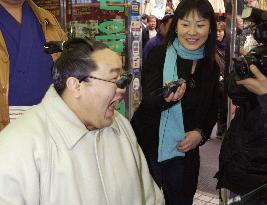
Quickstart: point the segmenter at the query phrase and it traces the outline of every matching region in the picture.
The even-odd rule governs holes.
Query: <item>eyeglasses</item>
[[[115,84],[116,84],[117,87],[121,89],[125,89],[130,84],[132,80],[132,74],[127,73],[123,73],[120,78],[116,81],[115,82],[113,81],[100,78],[92,76],[89,75],[84,77],[80,80],[79,81],[79,82],[86,81],[87,78],[89,78],[103,81],[108,82]]]

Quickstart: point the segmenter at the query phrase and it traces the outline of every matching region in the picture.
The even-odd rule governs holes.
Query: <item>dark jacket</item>
[[[156,36],[148,40],[145,46],[144,47],[143,51],[142,56],[143,61],[145,61],[146,58],[152,48],[163,43],[164,38],[160,32],[158,32]]]
[[[220,69],[220,74],[223,78],[224,77],[225,67],[225,44],[224,40],[223,42],[218,42],[217,40],[216,45],[216,51],[215,58],[218,65]]]
[[[150,39],[149,36],[149,30],[147,26],[143,31],[142,29],[142,48],[144,48],[146,44],[149,40]],[[159,32],[158,29],[156,29],[157,33]]]
[[[233,102],[239,106],[236,111],[235,116],[231,122],[229,129],[227,131],[221,147],[219,158],[219,171],[215,176],[218,180],[217,188],[226,188],[237,194],[244,194],[254,189],[267,182],[267,94],[258,97],[251,93],[246,93],[245,89],[239,89],[236,87],[228,91],[232,99],[233,97]]]
[[[190,73],[192,64],[192,60],[187,60],[181,59],[178,55],[177,64],[178,76],[187,80],[187,88],[182,100],[182,105],[185,131],[190,131],[196,128],[202,129],[205,136],[204,141],[207,140],[211,133],[213,127],[216,121],[217,111],[217,100],[219,71],[218,67],[214,68],[213,66],[209,67],[205,59],[200,60],[197,65],[195,73],[192,77]],[[166,50],[163,46],[160,45],[153,48],[150,52],[144,64],[141,81],[142,87],[142,102],[132,118],[131,122],[136,134],[138,141],[146,155],[157,157],[159,134],[159,128],[161,112],[175,104],[175,102],[169,103],[166,102],[161,95],[156,95],[156,90],[162,87],[163,83],[163,68]],[[198,178],[200,158],[199,157],[199,147],[186,153],[185,178],[184,183],[186,196],[192,197],[196,191]],[[195,82],[195,87],[190,89],[190,84],[193,78]]]

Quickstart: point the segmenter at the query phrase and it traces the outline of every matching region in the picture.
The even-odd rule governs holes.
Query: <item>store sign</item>
[[[124,12],[124,8],[125,7],[121,6],[108,5],[106,0],[100,0],[100,9],[107,10],[113,10],[121,12]],[[108,0],[108,2],[113,3],[124,3],[124,0]]]
[[[124,32],[124,26],[121,22],[114,20],[116,21],[109,21],[103,22],[100,24],[98,26],[99,31],[103,32],[104,33],[108,35],[102,35],[94,37],[98,40],[113,40],[105,42],[110,48],[116,52],[120,52],[119,53],[123,52],[123,47],[124,41],[122,41],[122,39],[126,39],[126,35],[120,33]]]
[[[98,25],[98,30],[101,32],[100,35],[96,35],[95,38],[96,40],[100,40],[106,44],[108,46],[114,51],[120,53],[122,53],[124,49],[124,44],[126,37],[124,29],[125,29],[124,22],[125,21],[119,21],[115,19],[114,19],[102,22]],[[124,0],[107,0],[109,1],[103,0],[99,1],[100,5],[99,6],[100,10],[104,10],[114,12],[124,12],[125,8],[125,7],[120,5],[120,4],[124,5]],[[105,11],[102,12],[105,13]]]

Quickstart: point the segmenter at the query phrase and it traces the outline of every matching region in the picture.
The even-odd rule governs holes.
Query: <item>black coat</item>
[[[144,28],[142,31],[142,48],[146,47],[145,46],[145,45],[149,39],[149,33],[148,28]]]
[[[143,29],[142,32],[142,48],[144,48],[146,44],[149,40],[150,39],[149,36],[149,30],[147,27]],[[156,29],[157,32],[160,32],[158,31],[160,30]]]
[[[207,61],[204,59],[198,61],[194,75],[190,74],[193,61],[181,59],[178,55],[177,64],[178,76],[184,78],[187,82],[187,88],[182,100],[182,106],[185,131],[191,131],[197,128],[202,129],[205,136],[203,143],[209,138],[213,127],[216,122],[217,114],[217,100],[219,73],[218,67],[211,66],[207,66]],[[145,155],[155,156],[157,159],[157,155],[159,140],[159,128],[161,112],[175,104],[175,102],[169,103],[166,102],[161,95],[155,95],[157,89],[161,88],[163,84],[163,68],[166,50],[163,46],[160,45],[153,48],[150,52],[144,64],[142,71],[142,77],[141,81],[142,87],[142,102],[132,118],[131,122],[137,137],[139,143],[142,148]],[[200,160],[199,157],[199,147],[186,153],[185,178],[184,182],[185,186],[185,195],[191,197],[194,195],[197,187]],[[190,84],[194,81],[195,85],[195,88],[190,88]]]
[[[238,92],[238,87],[235,87],[234,95],[233,93],[234,86],[229,92],[230,96],[233,98],[233,102],[239,105],[236,111],[234,119],[232,120],[229,128],[227,131],[222,144],[219,157],[219,171],[215,176],[218,180],[217,188],[226,188],[237,194],[245,194],[267,182],[267,94],[258,97],[250,93],[246,94],[242,89]]]

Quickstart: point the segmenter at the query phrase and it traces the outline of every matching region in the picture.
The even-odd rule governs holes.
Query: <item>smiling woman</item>
[[[148,55],[144,62],[144,66],[142,70],[142,93],[143,99],[138,109],[135,113],[131,121],[139,142],[146,156],[151,173],[157,183],[163,190],[167,205],[191,205],[197,187],[199,168],[199,145],[204,144],[209,137],[216,121],[217,111],[217,94],[219,75],[219,71],[215,63],[216,29],[216,21],[214,12],[212,7],[208,0],[182,0],[177,7],[174,13],[172,22],[165,40],[165,45],[160,45],[153,48]],[[175,81],[180,78],[185,79],[186,83],[184,83],[173,93],[166,97],[162,95],[154,95],[155,91],[161,88],[166,82]]]
[[[202,17],[196,12],[198,11],[192,11],[186,16],[182,19],[178,20],[177,25],[177,35],[180,42],[183,47],[189,50],[195,50],[201,47],[206,41],[207,40],[210,28],[210,24],[209,20]]]

